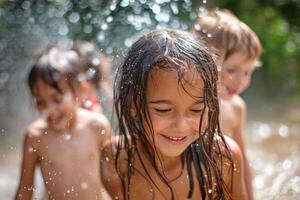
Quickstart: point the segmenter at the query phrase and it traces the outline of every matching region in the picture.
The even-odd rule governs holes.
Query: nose
[[[54,113],[55,113],[56,109],[56,107],[53,103],[49,103],[47,107],[48,114],[51,115]]]
[[[183,133],[189,130],[190,129],[190,125],[189,118],[186,116],[179,115],[176,119],[175,122],[174,126],[175,126],[178,132],[183,132]]]

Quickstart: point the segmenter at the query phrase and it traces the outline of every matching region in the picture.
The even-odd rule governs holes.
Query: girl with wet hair
[[[149,33],[141,37],[132,45],[124,62],[119,68],[114,91],[114,103],[118,125],[115,138],[105,146],[102,155],[101,176],[104,184],[113,199],[141,199],[145,200],[152,199],[180,200],[185,199],[247,199],[244,183],[242,179],[243,165],[240,149],[234,141],[222,135],[219,124],[219,110],[217,92],[217,71],[214,61],[204,45],[201,41],[196,41],[190,33],[167,29],[161,29]]]

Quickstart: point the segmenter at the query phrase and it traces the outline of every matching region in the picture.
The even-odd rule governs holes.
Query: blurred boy
[[[240,146],[243,152],[245,164],[245,182],[247,187],[248,199],[253,200],[253,195],[252,180],[250,166],[245,154],[245,131],[246,109],[246,105],[243,99],[239,96],[250,84],[252,72],[259,66],[259,60],[262,50],[260,42],[256,35],[246,24],[242,22],[228,10],[213,10],[206,15],[200,16],[194,26],[193,33],[198,37],[206,40],[212,51],[218,55],[216,62],[219,66],[220,83],[219,87],[220,107],[220,117],[221,129],[223,133],[233,138]]]
[[[56,47],[50,47],[45,49],[37,59],[29,73],[28,82],[31,94],[35,101],[36,107],[40,114],[40,117],[30,124],[27,128],[24,141],[23,157],[21,175],[19,187],[16,194],[15,199],[31,199],[34,188],[34,174],[35,168],[38,164],[41,169],[43,178],[49,199],[108,199],[100,177],[100,151],[104,143],[110,136],[110,127],[106,118],[101,114],[90,112],[80,108],[77,95],[77,89],[79,85],[76,74],[74,74],[72,68],[79,63],[77,54],[73,51],[65,51],[61,50]]]

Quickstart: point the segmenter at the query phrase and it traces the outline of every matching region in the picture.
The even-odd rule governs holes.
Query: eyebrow
[[[168,104],[173,103],[169,100],[156,100],[152,101],[148,101],[148,104],[157,104],[164,103]],[[193,104],[193,105],[197,104],[204,103],[204,98],[202,97],[197,97],[197,101],[194,103]]]

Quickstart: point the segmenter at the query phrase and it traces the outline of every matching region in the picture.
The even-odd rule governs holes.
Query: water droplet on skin
[[[68,140],[67,141],[71,139],[71,135],[69,134],[65,134],[64,136],[64,140]]]
[[[28,150],[29,152],[33,152],[33,148],[31,147],[29,147]]]
[[[88,188],[88,184],[85,182],[81,182],[81,188],[83,189],[87,189]]]
[[[210,195],[212,193],[212,189],[209,189],[208,192]]]
[[[107,157],[104,159],[108,162],[110,159]]]
[[[292,164],[292,161],[290,160],[284,160],[284,162],[282,164],[283,169],[287,170],[291,168]]]

